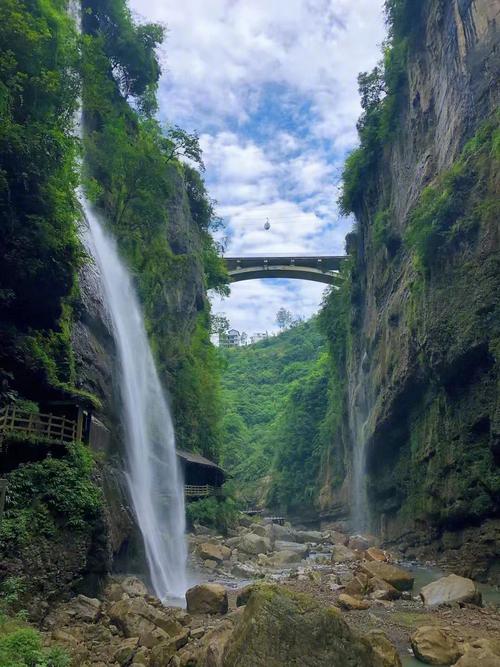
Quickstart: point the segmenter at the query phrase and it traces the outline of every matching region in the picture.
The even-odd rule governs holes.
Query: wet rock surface
[[[80,596],[55,608],[45,619],[43,627],[47,642],[64,646],[72,656],[72,667],[132,666],[153,667],[231,667],[235,665],[335,665],[333,655],[338,649],[337,642],[348,641],[350,652],[338,666],[347,664],[399,667],[401,658],[413,651],[419,658],[456,660],[444,664],[497,666],[500,659],[500,615],[496,609],[478,606],[463,601],[425,607],[420,596],[420,587],[410,590],[398,590],[387,578],[404,588],[413,582],[413,575],[385,550],[380,550],[390,562],[371,560],[368,550],[380,548],[372,546],[354,551],[354,559],[337,562],[332,557],[337,546],[350,542],[349,535],[312,531],[296,531],[293,527],[251,522],[237,528],[227,537],[205,530],[189,536],[191,567],[203,582],[187,592],[187,610],[163,606],[160,601],[150,595],[142,582],[133,576],[110,579],[99,599]],[[249,554],[238,548],[244,537],[251,544],[257,543],[251,535],[269,541],[268,553]],[[302,548],[302,552],[289,551],[291,562],[277,549],[285,536]],[[299,532],[306,533],[318,541],[302,543],[296,539]],[[374,567],[383,566],[384,579],[373,575]],[[218,560],[202,558],[217,553],[222,557]],[[245,662],[247,654],[256,656],[254,662]],[[280,646],[279,654],[272,646]]]

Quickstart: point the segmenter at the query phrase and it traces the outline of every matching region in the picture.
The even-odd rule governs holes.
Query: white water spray
[[[153,588],[158,598],[183,597],[186,590],[186,570],[185,515],[183,486],[176,455],[174,430],[170,411],[163,393],[145,331],[143,318],[129,274],[119,257],[116,244],[104,231],[95,213],[83,198],[82,205],[89,228],[88,246],[100,271],[105,296],[113,324],[115,338],[120,358],[123,416],[128,462],[128,485],[138,523],[142,534]]]
[[[99,270],[106,304],[111,318],[120,362],[122,410],[127,453],[127,481],[138,525],[142,534],[150,577],[155,594],[161,599],[183,598],[187,587],[186,576],[185,508],[183,482],[175,450],[175,434],[170,410],[159,379],[145,329],[143,317],[129,272],[120,258],[116,243],[104,230],[96,213],[79,188],[78,195],[87,223],[84,241]],[[80,30],[80,9],[78,0],[71,2],[70,12]],[[81,108],[75,121],[75,131],[82,137],[82,114]]]

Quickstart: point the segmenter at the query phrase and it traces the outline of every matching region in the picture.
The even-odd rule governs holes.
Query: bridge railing
[[[208,485],[185,485],[184,487],[185,497],[203,497],[217,494],[217,487],[213,486],[206,484]]]
[[[55,415],[51,413],[33,413],[20,409],[14,405],[9,405],[0,409],[0,441],[5,435],[12,434],[24,434],[43,438],[55,443],[68,444],[73,442],[78,439],[78,422],[63,416]]]

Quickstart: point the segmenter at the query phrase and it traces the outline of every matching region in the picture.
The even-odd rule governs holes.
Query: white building
[[[251,345],[252,344],[257,343],[257,342],[268,339],[269,336],[267,332],[263,333],[254,333],[250,338]]]

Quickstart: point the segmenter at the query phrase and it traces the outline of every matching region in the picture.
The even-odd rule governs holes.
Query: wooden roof
[[[214,462],[206,458],[199,454],[182,450],[177,449],[176,452],[178,457],[189,463],[191,463],[216,469],[225,475],[226,474],[224,470]]]

